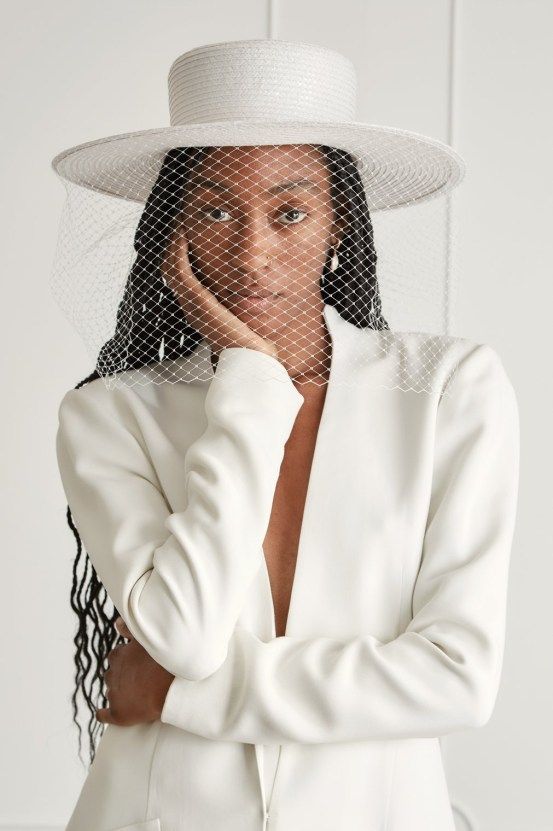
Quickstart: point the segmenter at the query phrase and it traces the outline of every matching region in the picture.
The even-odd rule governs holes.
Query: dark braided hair
[[[143,367],[161,360],[172,360],[189,355],[203,338],[188,324],[178,300],[168,286],[161,272],[161,265],[173,226],[181,211],[184,189],[191,172],[214,148],[181,147],[170,150],[165,156],[158,176],[143,210],[134,238],[135,257],[118,310],[114,335],[100,349],[95,370],[76,385],[76,389],[107,374]],[[319,144],[330,175],[330,191],[336,216],[343,215],[346,220],[341,234],[339,266],[333,271],[329,270],[330,253],[321,275],[320,289],[323,301],[335,307],[343,318],[360,328],[389,329],[382,313],[376,273],[376,252],[374,247],[373,228],[361,179],[353,158],[348,152]],[[76,674],[72,699],[74,721],[79,731],[79,756],[81,749],[81,728],[78,721],[77,697],[80,691],[90,712],[88,727],[91,764],[95,758],[97,733],[102,733],[104,725],[95,718],[95,710],[108,704],[103,688],[103,673],[107,667],[107,655],[121,638],[114,625],[119,613],[114,607],[83,546],[68,505],[67,521],[76,539],[77,555],[74,563],[70,605],[78,617],[78,629],[74,638]],[[193,253],[189,252],[191,266],[195,271]]]

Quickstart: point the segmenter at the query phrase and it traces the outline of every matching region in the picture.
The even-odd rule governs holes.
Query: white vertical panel
[[[425,134],[447,141],[450,133],[450,3],[443,0],[424,0],[414,3],[409,0],[348,0],[320,3],[315,0],[304,0],[297,8],[294,0],[278,0],[277,27],[279,37],[295,40],[305,40],[338,49],[352,60],[357,71],[358,85],[357,120],[393,126]],[[435,259],[442,257],[444,278],[439,285],[432,281],[423,259],[413,264],[414,282],[418,282],[419,296],[423,298],[435,291],[441,293],[426,310],[417,309],[413,298],[411,319],[391,321],[392,325],[410,329],[412,319],[417,327],[451,331],[455,289],[454,272],[450,270],[446,240],[449,227],[444,205],[439,216],[435,204],[428,214],[418,210],[409,217],[409,233],[414,234],[418,225],[421,238],[434,234],[444,241],[443,251],[434,250]],[[378,233],[386,234],[387,217],[377,216],[374,221],[378,252]],[[386,300],[386,286],[382,283],[384,305]]]
[[[506,645],[503,676],[495,711],[486,727],[449,737],[446,744],[448,778],[453,797],[474,817],[474,831],[543,831],[553,828],[553,767],[551,762],[553,679],[550,630],[550,588],[553,583],[551,512],[553,445],[551,437],[552,395],[551,367],[553,227],[552,101],[553,53],[551,49],[553,6],[546,0],[458,0],[454,129],[455,144],[467,161],[470,171],[456,199],[462,273],[457,316],[460,329],[470,337],[493,344],[500,353],[517,391],[521,413],[522,468],[517,528],[511,564]]]
[[[321,2],[317,0],[278,0],[277,33],[280,38],[318,43],[342,52],[354,62],[358,73],[358,119],[426,133],[444,141],[447,136],[448,88],[448,55],[449,3],[442,0],[386,0],[341,0]]]
[[[448,140],[450,122],[449,98],[450,64],[449,55],[450,3],[442,0],[424,0],[414,3],[409,0],[344,0],[320,3],[315,0],[303,0],[300,5],[293,0],[278,0],[276,19],[278,36],[287,39],[313,42],[336,49],[349,57],[355,65],[358,82],[357,120],[388,125],[426,134],[442,140]],[[427,307],[418,309],[414,296],[411,306],[412,318],[391,321],[391,325],[410,329],[412,320],[423,328],[450,328],[450,295],[454,294],[445,278],[437,286],[421,256],[413,265],[414,281],[422,298],[440,292]],[[402,218],[413,235],[420,227],[420,238],[434,234],[445,242],[443,251],[433,251],[436,262],[442,256],[444,273],[448,273],[446,245],[447,218],[434,207],[427,213],[420,210]],[[374,216],[377,253],[379,234],[387,237],[388,216]],[[382,291],[385,314],[386,286],[383,282]],[[396,216],[393,225],[401,220]]]

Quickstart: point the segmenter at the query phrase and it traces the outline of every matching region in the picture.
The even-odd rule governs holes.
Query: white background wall
[[[482,831],[544,831],[553,827],[552,730],[553,670],[548,608],[553,580],[551,533],[551,382],[553,274],[551,104],[553,6],[544,0],[275,0],[134,0],[22,0],[2,4],[2,173],[1,178],[3,378],[3,560],[1,602],[2,667],[0,828],[63,828],[85,775],[76,757],[76,731],[71,722],[74,616],[68,604],[75,547],[65,520],[65,499],[58,475],[53,444],[61,395],[93,369],[80,340],[49,297],[48,280],[64,191],[49,168],[50,158],[65,147],[104,135],[167,124],[166,74],[173,57],[203,43],[268,36],[319,43],[341,50],[355,62],[359,76],[359,119],[410,129],[452,142],[467,160],[470,172],[455,201],[461,251],[456,333],[495,345],[517,390],[521,415],[522,463],[518,520],[512,559],[504,675],[494,715],[485,727],[446,738],[444,747],[451,798],[459,808],[458,828]]]

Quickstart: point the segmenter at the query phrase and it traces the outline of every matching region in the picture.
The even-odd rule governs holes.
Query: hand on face
[[[182,226],[171,239],[162,268],[163,273],[169,286],[178,298],[187,320],[198,332],[208,340],[215,354],[225,347],[245,347],[264,352],[278,359],[278,350],[274,343],[261,337],[227,308],[197,279],[192,270],[188,256],[188,241]]]

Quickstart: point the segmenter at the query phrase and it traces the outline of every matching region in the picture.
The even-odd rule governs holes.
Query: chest
[[[330,385],[322,402],[302,405],[286,443],[263,545],[263,565],[250,587],[238,623],[265,640],[277,636],[309,637],[323,634],[334,637],[348,637],[357,632],[368,631],[385,641],[395,635],[410,617],[411,591],[420,561],[430,493],[435,436],[435,413],[430,396],[392,391],[374,392],[360,384],[344,389]],[[187,501],[182,465],[188,448],[206,427],[203,396],[187,395],[181,400],[162,402],[150,415],[144,412],[140,427],[156,448],[157,474],[171,510],[185,510]]]
[[[276,629],[276,636],[284,635],[288,614],[297,561],[300,535],[313,459],[325,394],[324,390],[311,395],[302,407],[286,445],[279,477],[277,483],[268,527],[263,546],[272,594]]]

